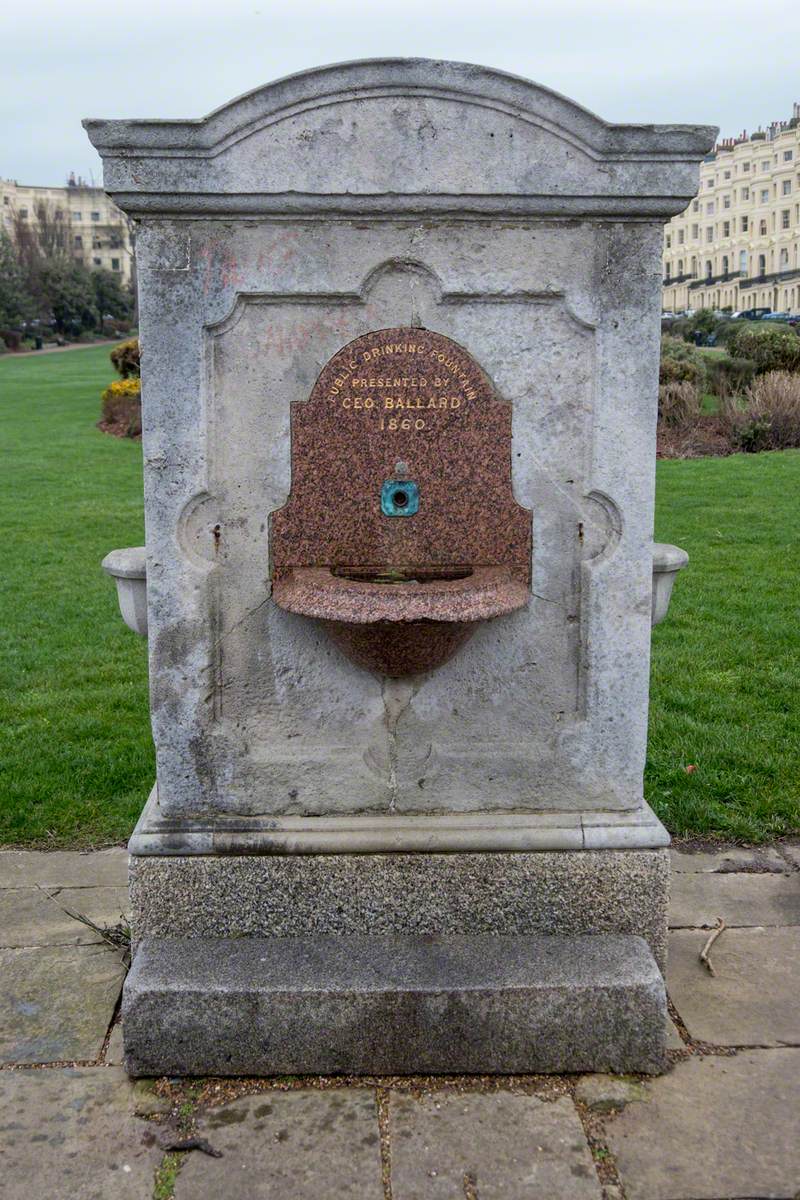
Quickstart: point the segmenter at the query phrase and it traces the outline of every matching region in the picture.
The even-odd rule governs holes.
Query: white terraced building
[[[91,269],[104,269],[118,275],[122,284],[128,284],[132,280],[133,250],[128,220],[102,188],[91,186],[71,175],[67,186],[22,185],[13,180],[0,180],[0,224],[14,241],[29,227],[33,233],[42,223],[46,223],[50,232],[47,241]]]
[[[758,307],[800,315],[800,104],[794,103],[792,119],[772,123],[766,130],[721,141],[701,165],[699,193],[685,211],[665,225],[663,309],[672,312],[704,308],[738,311]]]

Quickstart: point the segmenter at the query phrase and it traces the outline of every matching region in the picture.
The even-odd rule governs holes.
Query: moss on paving
[[[143,542],[141,446],[97,431],[100,392],[113,376],[107,346],[40,357],[0,357],[3,475],[0,515],[6,542],[0,616],[0,845],[96,846],[128,837],[155,775],[147,709],[146,646],[120,622],[113,584],[100,572],[99,561],[109,549]],[[800,828],[800,745],[797,497],[800,492],[800,451],[659,463],[656,537],[686,547],[692,563],[678,579],[668,620],[654,631],[649,754],[645,781],[647,798],[673,833],[761,842]]]

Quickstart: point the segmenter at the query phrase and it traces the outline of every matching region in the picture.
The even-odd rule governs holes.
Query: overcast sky
[[[563,0],[546,4],[531,0],[318,0],[36,0],[5,0],[0,17],[0,176],[31,184],[61,184],[71,169],[100,183],[101,166],[80,125],[82,117],[199,117],[245,91],[300,69],[363,57],[420,56],[482,63],[525,76],[563,93],[610,121],[715,123],[725,136],[791,115],[792,102],[800,99],[800,6],[792,0]]]

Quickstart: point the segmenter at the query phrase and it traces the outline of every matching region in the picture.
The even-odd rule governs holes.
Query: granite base
[[[544,934],[564,936],[609,933],[641,936],[647,941],[662,972],[666,963],[667,911],[670,867],[667,849],[622,849],[612,850],[470,853],[449,853],[132,856],[129,864],[134,943],[147,938],[176,938],[315,937],[319,935],[461,935],[486,933],[503,936]]]

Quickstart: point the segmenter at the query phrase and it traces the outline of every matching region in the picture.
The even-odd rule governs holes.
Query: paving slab
[[[572,1200],[600,1200],[602,1193],[578,1114],[570,1097],[547,1102],[536,1097],[503,1092],[491,1094],[434,1093],[420,1097],[392,1094],[389,1101],[392,1200],[447,1200],[478,1197],[485,1200],[551,1200],[555,1197],[568,1197]]]
[[[776,874],[736,874],[681,873],[672,875],[669,914],[670,928],[713,926],[720,915],[728,926],[761,926],[800,925],[800,873]]]
[[[71,851],[0,851],[0,888],[16,888],[29,886],[68,887],[125,886],[127,882],[128,853],[125,847],[114,847],[104,850],[87,852]]]
[[[0,947],[12,947],[89,944],[102,942],[101,936],[91,928],[70,915],[66,910],[87,916],[97,925],[116,925],[128,907],[127,887],[105,887],[56,890],[53,895],[40,886],[0,890]]]
[[[4,1071],[0,1075],[0,1189],[4,1200],[112,1200],[144,1200],[152,1195],[155,1169],[164,1155],[156,1146],[152,1127],[134,1115],[131,1086],[121,1069],[100,1068]]]
[[[648,1082],[649,1103],[632,1103],[606,1125],[608,1144],[615,1157],[627,1200],[732,1200],[747,1197],[790,1199],[796,1195],[800,1178],[800,1140],[797,1136],[797,1115],[800,1110],[800,1050],[794,1049],[746,1050],[733,1057],[719,1056],[692,1057],[677,1064],[670,1074]]]
[[[122,1025],[119,1020],[112,1029],[109,1039],[104,1060],[106,1063],[114,1065],[122,1065],[124,1056],[124,1051]]]
[[[789,862],[795,868],[800,868],[800,842],[793,841],[780,844],[782,853]]]
[[[318,1200],[329,1197],[339,1200],[383,1200],[379,1130],[374,1089],[340,1089],[327,1090],[270,1091],[243,1097],[199,1117],[197,1132],[224,1156],[216,1159],[199,1154],[189,1156],[181,1169],[175,1190],[175,1200],[218,1200],[222,1196],[246,1198],[252,1200]]]
[[[775,847],[764,846],[760,847],[735,847],[709,852],[690,852],[677,849],[671,850],[671,865],[673,873],[742,872],[769,873],[781,873],[787,871],[787,864]]]
[[[725,930],[712,947],[711,957],[715,975],[711,975],[697,958],[709,935],[704,931],[676,931],[671,934],[667,983],[669,995],[692,1038],[722,1046],[765,1046],[800,1045],[800,926],[781,929],[753,929]]]
[[[667,1025],[666,1050],[684,1050],[686,1047],[676,1026],[672,1020],[668,1018]]]
[[[0,951],[0,1063],[41,1063],[96,1059],[99,1055],[122,987],[124,969],[119,955],[103,945],[68,947],[48,947]]]

